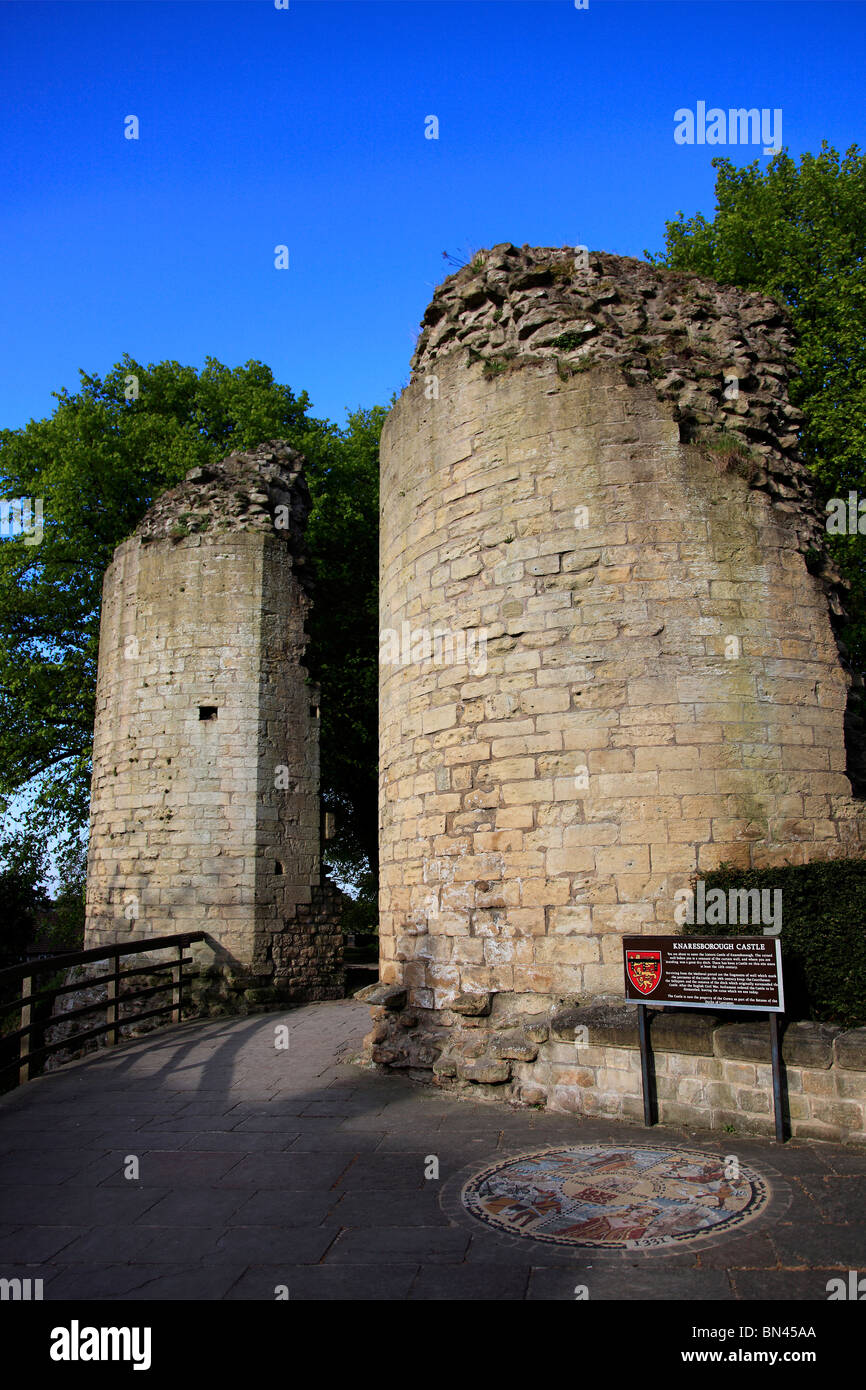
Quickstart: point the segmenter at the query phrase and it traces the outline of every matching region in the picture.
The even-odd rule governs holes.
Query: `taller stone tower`
[[[438,289],[425,315],[411,380],[386,422],[381,451],[381,965],[383,982],[370,1043],[375,1061],[428,1069],[464,1026],[469,1057],[483,1051],[482,1034],[518,1017],[543,1014],[564,997],[582,1001],[622,992],[622,934],[675,931],[676,894],[698,873],[721,865],[767,867],[863,852],[864,803],[854,797],[844,727],[851,683],[834,636],[833,619],[842,612],[836,575],[823,553],[823,528],[797,448],[798,411],[787,400],[791,339],[782,310],[765,298],[603,253],[577,264],[572,251],[505,245],[482,254]],[[499,1051],[488,1080],[503,1081],[501,1061],[535,1055],[524,1037],[516,1051]]]
[[[131,538],[118,547],[104,579],[99,655],[87,891],[87,947],[203,929],[218,966],[241,986],[271,986],[282,999],[340,998],[343,988],[338,894],[321,875],[319,788],[319,697],[304,668],[305,620],[311,605],[302,539],[310,503],[301,456],[277,440],[249,452],[233,454],[218,466],[191,470],[182,484],[157,499]]]

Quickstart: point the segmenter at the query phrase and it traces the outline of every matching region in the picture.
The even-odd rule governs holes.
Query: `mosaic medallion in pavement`
[[[466,1211],[501,1232],[558,1244],[628,1250],[660,1247],[732,1230],[756,1217],[768,1203],[769,1191],[766,1180],[733,1160],[680,1148],[590,1145],[551,1149],[502,1161],[474,1175],[463,1187],[462,1201]]]

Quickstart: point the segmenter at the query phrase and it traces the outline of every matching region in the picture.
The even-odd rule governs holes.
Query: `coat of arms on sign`
[[[656,988],[662,978],[662,959],[660,950],[629,950],[626,954],[626,966],[629,979],[638,991],[643,994],[649,994]]]

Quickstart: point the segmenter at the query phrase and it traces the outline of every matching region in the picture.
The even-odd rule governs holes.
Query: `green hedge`
[[[847,1027],[866,1026],[866,860],[846,859],[763,870],[740,871],[727,864],[714,871],[696,875],[692,887],[702,878],[708,894],[711,889],[735,889],[782,890],[782,923],[779,938],[782,949],[786,1010],[788,1018],[833,1022]],[[721,926],[683,925],[685,935],[760,935],[762,927],[745,924]]]

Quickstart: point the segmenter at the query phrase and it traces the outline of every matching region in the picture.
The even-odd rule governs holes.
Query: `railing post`
[[[30,1045],[31,1035],[29,1031],[21,1037],[19,1045],[19,1084],[24,1084],[29,1080],[30,1072],[29,1056],[31,1049]],[[29,999],[32,994],[32,973],[25,976],[22,981],[22,1004],[20,1018],[20,1027],[29,1029],[31,1025],[31,1005],[24,1001]]]
[[[173,1007],[171,1016],[173,1024],[181,1022],[182,990],[183,981],[182,968],[184,945],[182,941],[176,949],[178,954],[177,962],[172,969],[173,980],[172,999]]]
[[[107,1000],[106,1023],[111,1024],[108,1036],[110,1045],[117,1045],[119,1041],[119,993],[120,954],[118,950],[113,950],[110,957],[112,971],[108,978],[107,989]]]
[[[108,970],[96,979],[106,986],[105,999],[70,1010],[76,1019],[105,1009],[104,1020],[96,1028],[84,1030],[83,1039],[106,1036],[111,1046],[120,1042],[120,1032],[125,1023],[137,1021],[138,1015],[132,1013],[128,1019],[120,1018],[122,961],[152,948],[176,952],[175,958],[160,964],[160,979],[166,970],[169,975],[168,983],[144,990],[145,994],[161,994],[165,988],[171,989],[171,1000],[156,1009],[146,1012],[145,1017],[171,1015],[172,1022],[181,1023],[184,1003],[184,970],[184,951],[195,941],[206,939],[204,933],[183,933],[163,937],[151,942],[121,944],[117,942],[98,950],[65,953],[62,963],[65,969],[106,961]],[[9,973],[22,982],[20,994],[14,994],[7,1009],[20,1013],[18,1059],[0,1067],[0,1075],[17,1072],[19,1085],[30,1081],[35,1063],[59,1049],[67,1049],[74,1054],[81,1039],[78,1034],[45,1045],[46,1025],[42,1021],[41,1000],[47,996],[46,1004],[53,1007],[58,997],[82,988],[86,982],[72,981],[63,985],[37,989],[34,981],[47,967],[42,963],[21,963],[8,972],[0,971],[0,979]],[[128,1002],[133,1009],[137,996],[131,995]]]

